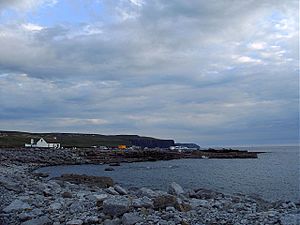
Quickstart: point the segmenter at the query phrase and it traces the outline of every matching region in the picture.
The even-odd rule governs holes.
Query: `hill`
[[[155,147],[166,148],[170,146],[174,145],[174,140],[168,140],[158,139],[150,137],[146,137],[135,135],[106,135],[94,134],[72,133],[34,133],[15,131],[0,131],[0,147],[23,147],[25,143],[30,143],[30,139],[32,138],[36,140],[42,137],[46,140],[50,142],[59,142],[64,147],[80,147],[103,146],[117,146],[122,144],[128,146],[137,145],[135,146],[148,147],[152,148]]]

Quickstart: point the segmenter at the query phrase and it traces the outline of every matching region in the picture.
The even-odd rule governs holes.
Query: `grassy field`
[[[173,145],[171,144],[175,142],[172,140],[164,140],[148,137],[143,137],[136,135],[109,135],[91,134],[69,133],[35,133],[12,131],[0,131],[0,147],[23,147],[25,143],[30,143],[31,138],[36,140],[42,137],[49,142],[59,142],[64,147],[80,147],[103,146],[110,146],[127,145],[125,146],[137,145],[145,147],[163,147]]]

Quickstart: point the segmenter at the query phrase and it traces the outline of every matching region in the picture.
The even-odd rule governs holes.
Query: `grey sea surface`
[[[109,165],[78,165],[56,166],[46,167],[38,169],[38,172],[48,173],[52,178],[67,173],[84,174],[98,176],[108,176],[112,177],[114,181],[126,187],[147,187],[157,189],[166,190],[169,183],[175,181],[187,189],[198,188],[203,188],[218,191],[225,193],[239,193],[258,196],[269,201],[288,200],[296,202],[300,202],[299,177],[300,169],[299,146],[285,146],[268,147],[252,147],[242,148],[251,151],[263,151],[268,153],[259,154],[258,159],[184,159],[165,161],[148,162],[124,163],[119,167],[112,167],[116,170],[109,172],[103,170]]]

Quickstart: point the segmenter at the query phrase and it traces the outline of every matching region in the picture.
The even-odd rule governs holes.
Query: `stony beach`
[[[168,224],[172,225],[231,224],[281,224],[286,225],[299,224],[299,216],[300,208],[299,204],[284,201],[268,202],[261,199],[240,194],[232,195],[210,191],[205,189],[185,190],[177,183],[171,183],[167,192],[145,188],[131,188],[121,187],[108,177],[97,177],[73,175],[66,175],[59,178],[49,179],[46,174],[37,173],[33,171],[39,167],[49,165],[88,163],[85,158],[75,152],[62,150],[58,153],[54,150],[41,151],[32,149],[28,152],[5,150],[0,150],[0,225],[78,225],[99,224],[112,225],[123,224],[127,225],[136,224]]]

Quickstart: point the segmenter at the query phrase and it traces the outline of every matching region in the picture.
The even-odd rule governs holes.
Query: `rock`
[[[157,191],[157,196],[152,199],[154,204],[154,208],[158,209],[159,208],[164,208],[168,206],[174,206],[176,202],[176,197],[165,192],[160,192],[162,191],[158,192]]]
[[[138,195],[142,197],[145,196],[150,197],[148,198],[153,198],[157,196],[157,193],[154,191],[148,188],[140,188],[138,192]]]
[[[107,219],[104,221],[104,225],[120,225],[121,224],[121,220],[118,218],[116,218],[112,220]]]
[[[52,221],[50,220],[48,216],[41,216],[41,217],[33,219],[27,221],[22,223],[21,225],[52,225]]]
[[[72,194],[69,192],[63,192],[62,195],[63,198],[72,198]]]
[[[103,204],[103,202],[106,198],[107,200],[108,195],[106,194],[100,194],[98,195],[94,195],[94,196],[96,199],[96,205],[98,206],[102,206]]]
[[[68,225],[82,225],[83,223],[83,221],[79,219],[76,219],[69,221],[65,224]]]
[[[128,193],[125,189],[118,185],[115,185],[114,188],[119,194],[123,195],[127,195]]]
[[[119,193],[112,187],[108,187],[110,188],[105,189],[106,192],[112,195],[119,195]]]
[[[99,222],[100,221],[98,217],[96,216],[89,216],[85,218],[84,224],[94,224]]]
[[[133,199],[132,204],[133,207],[138,208],[143,208],[141,207],[148,208],[152,208],[154,207],[153,202],[151,199],[146,196],[144,196],[144,197],[136,199]]]
[[[83,207],[82,203],[78,201],[74,201],[69,207],[69,209],[70,213],[75,214],[73,213],[78,213],[82,212],[83,208]]]
[[[113,182],[112,178],[108,177],[89,176],[87,175],[68,174],[64,174],[59,178],[58,179],[60,180],[67,181],[71,183],[78,184],[85,184],[91,186],[96,186],[101,188],[105,188],[113,186]]]
[[[137,214],[135,213],[125,213],[122,217],[122,224],[127,225],[133,225],[139,222],[142,222],[143,220],[144,219]]]
[[[31,208],[29,204],[17,199],[15,200],[14,201],[9,204],[11,205],[9,205],[3,209],[4,212],[9,213],[15,211],[23,210],[28,209],[30,209]]]
[[[130,202],[126,197],[120,196],[114,196],[110,198],[103,201],[103,212],[106,214],[113,216],[119,216],[123,214],[128,211],[130,206]]]
[[[18,215],[18,217],[20,220],[21,221],[26,221],[30,219],[32,219],[32,215],[28,213],[22,213]]]
[[[116,169],[109,167],[107,168],[105,168],[104,171],[114,171]]]
[[[168,192],[169,194],[178,196],[184,194],[184,191],[182,187],[178,184],[174,182],[172,182],[169,187]]]
[[[53,211],[61,209],[62,205],[60,203],[56,202],[54,204],[53,202],[50,206],[50,209],[55,210]]]
[[[300,214],[289,214],[282,216],[280,219],[280,224],[285,225],[296,225],[300,223],[298,223],[300,220]]]
[[[191,208],[194,209],[198,208],[199,207],[208,207],[209,204],[207,200],[202,200],[193,198],[189,200]]]

